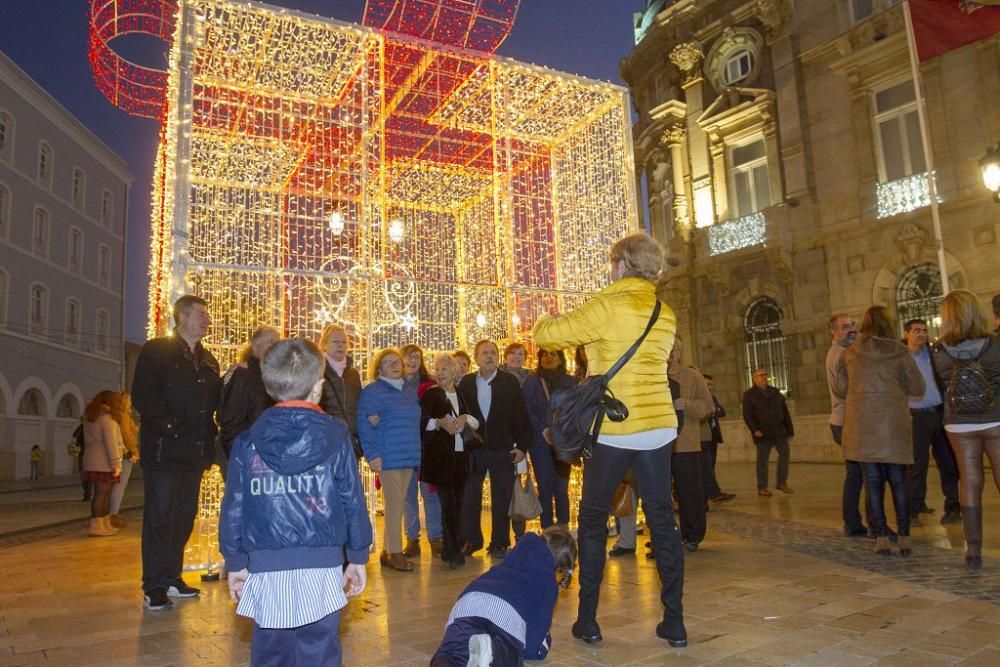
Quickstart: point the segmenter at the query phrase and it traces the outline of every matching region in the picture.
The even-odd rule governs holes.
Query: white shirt
[[[498,371],[495,370],[489,377],[485,378],[477,371],[476,375],[477,399],[483,418],[488,419],[490,409],[492,400],[492,383],[495,379]]]

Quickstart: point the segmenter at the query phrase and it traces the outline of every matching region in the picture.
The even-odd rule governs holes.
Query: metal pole
[[[932,221],[943,294],[947,295],[950,289],[942,232],[932,149],[924,97],[909,0],[903,3],[903,7],[912,76],[917,105],[918,118],[928,179],[928,187],[930,199]]]

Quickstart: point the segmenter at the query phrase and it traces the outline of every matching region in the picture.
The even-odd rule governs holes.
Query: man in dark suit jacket
[[[497,345],[491,341],[485,340],[477,342],[474,355],[479,368],[476,373],[467,375],[459,382],[458,391],[480,425],[477,431],[483,442],[469,451],[470,469],[463,506],[462,531],[466,543],[465,554],[470,555],[483,547],[484,541],[481,526],[481,512],[483,485],[486,474],[490,475],[492,528],[488,554],[502,558],[510,545],[510,522],[508,514],[512,496],[516,464],[523,460],[532,440],[532,436],[519,382],[514,376],[498,369],[499,351]]]

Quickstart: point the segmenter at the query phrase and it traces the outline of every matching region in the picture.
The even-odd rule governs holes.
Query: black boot
[[[687,634],[683,619],[683,607],[682,603],[684,570],[684,557],[679,532],[676,527],[671,507],[667,504],[660,507],[646,507],[647,525],[650,529],[653,543],[657,546],[653,551],[659,578],[661,582],[661,600],[664,605],[663,621],[656,627],[656,635],[667,640],[676,649],[687,645]]]
[[[588,643],[596,643],[602,640],[600,628],[596,620],[596,616],[605,560],[605,551],[607,540],[607,507],[585,507],[581,504],[578,531],[579,587],[580,585],[577,619],[572,628],[573,636]]]
[[[965,559],[968,569],[978,572],[982,567],[981,549],[982,545],[982,506],[962,506],[961,511],[964,533],[967,547]]]

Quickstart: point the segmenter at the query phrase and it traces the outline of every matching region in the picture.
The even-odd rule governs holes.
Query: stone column
[[[676,232],[680,233],[686,242],[690,242],[693,227],[691,223],[690,208],[685,189],[683,168],[684,158],[683,143],[687,133],[683,125],[675,124],[664,132],[661,141],[669,148],[672,176],[674,227]]]
[[[700,65],[703,58],[702,45],[696,41],[680,43],[669,53],[669,60],[684,73],[684,81],[682,85],[685,95],[687,118],[687,148],[693,199],[694,227],[707,226],[715,222],[715,209],[711,178],[711,165],[705,133],[696,120],[704,112],[704,79],[701,73]]]

